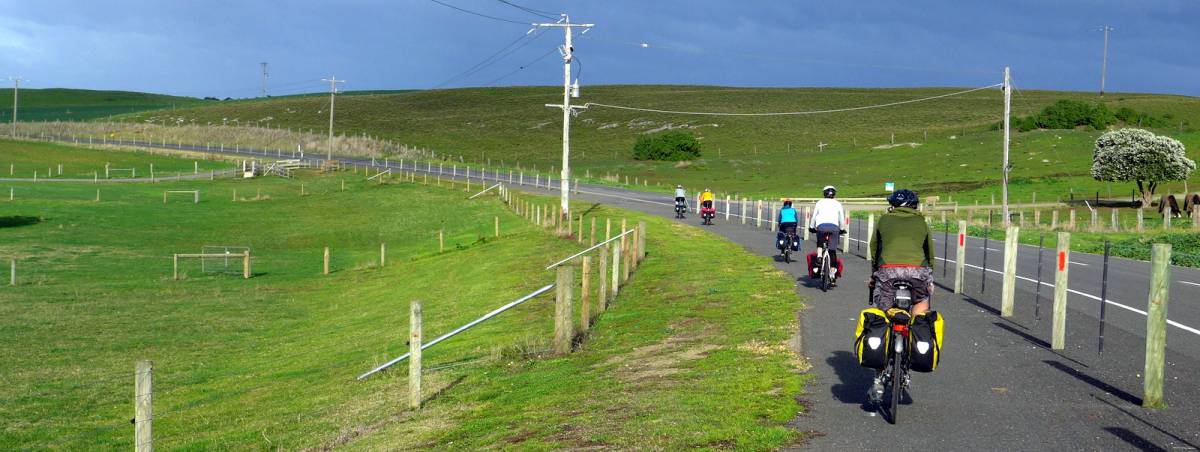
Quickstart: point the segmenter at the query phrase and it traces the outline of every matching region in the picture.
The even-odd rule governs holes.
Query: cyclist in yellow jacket
[[[700,201],[701,207],[706,208],[712,208],[714,200],[714,194],[708,189],[706,187],[700,196]]]

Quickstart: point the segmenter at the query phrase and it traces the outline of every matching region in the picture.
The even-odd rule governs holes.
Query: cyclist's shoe
[[[836,281],[837,275],[837,268],[835,267],[833,267],[830,269],[830,273],[831,279],[835,279]]]
[[[910,374],[906,373],[902,376],[902,386],[905,390],[906,389],[908,388],[911,380],[909,375]]]
[[[868,392],[868,398],[871,403],[880,403],[883,398],[884,388],[883,381],[884,375],[881,373],[876,376],[871,387]]]
[[[830,283],[830,287],[836,287],[838,286],[837,281],[836,279],[831,279]]]

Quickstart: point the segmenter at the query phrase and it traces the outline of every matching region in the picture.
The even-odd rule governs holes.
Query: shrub
[[[701,153],[699,142],[691,133],[680,131],[670,131],[664,133],[640,136],[634,146],[633,153],[634,159],[639,160],[674,161],[690,160],[700,157]]]

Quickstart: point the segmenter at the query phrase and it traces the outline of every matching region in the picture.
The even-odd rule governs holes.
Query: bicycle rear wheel
[[[829,258],[827,252],[822,259],[821,270],[821,287],[823,291],[828,291],[831,285],[830,270]]]
[[[898,406],[901,394],[903,390],[902,385],[902,355],[903,351],[896,351],[892,360],[891,379],[891,394],[890,401],[889,420],[891,424],[896,424],[898,420]],[[893,344],[905,339],[901,334],[893,333]]]

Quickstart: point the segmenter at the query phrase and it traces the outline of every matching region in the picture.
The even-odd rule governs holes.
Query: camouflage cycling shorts
[[[885,311],[893,306],[895,300],[896,290],[892,283],[898,280],[905,280],[910,283],[912,296],[914,304],[921,300],[930,300],[930,286],[932,282],[932,269],[928,267],[886,267],[878,270],[871,276],[875,282],[873,305]]]

